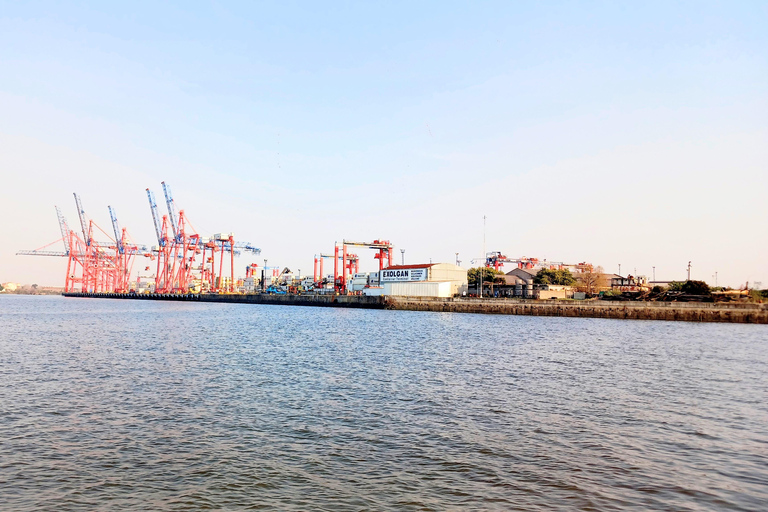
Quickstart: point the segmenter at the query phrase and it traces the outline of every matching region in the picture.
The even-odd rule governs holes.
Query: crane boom
[[[146,190],[148,197],[157,237],[158,243],[160,246],[164,246],[164,241],[162,235],[162,229],[159,216],[157,210],[157,206],[155,200],[154,195],[148,187]]]
[[[262,249],[254,247],[250,242],[236,242],[234,245],[234,249],[242,249],[250,252],[255,255],[259,255]]]
[[[55,206],[62,236],[63,241],[65,246],[66,254],[68,255],[70,251],[69,228],[66,220],[60,210],[57,206]]]
[[[343,245],[353,246],[357,246],[378,249],[388,249],[393,246],[387,241],[383,241],[375,240],[372,242],[362,242],[343,240]]]
[[[16,255],[24,255],[45,256],[49,256],[64,257],[69,256],[69,252],[53,251],[28,250],[22,250],[17,252],[16,251]]]
[[[77,208],[82,231],[84,236],[85,241],[87,246],[91,246],[91,239],[87,225],[86,215],[82,206],[80,198],[77,193],[73,193],[75,200]]]
[[[112,207],[108,206],[109,211],[115,236],[116,244],[119,253],[124,255],[125,250],[123,245],[119,227],[116,215]]]
[[[164,194],[173,232],[174,239],[178,241],[179,237],[179,231],[177,217],[176,213],[175,204],[172,197],[170,187],[164,181],[160,183],[162,185]]]

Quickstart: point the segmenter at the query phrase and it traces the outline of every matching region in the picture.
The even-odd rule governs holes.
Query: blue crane
[[[154,195],[148,187],[146,190],[148,197],[157,237],[158,243],[160,247],[165,247],[165,241],[162,235],[162,229],[160,219],[157,210],[157,206],[155,200]]]
[[[184,242],[180,238],[181,234],[179,232],[178,224],[175,205],[171,193],[170,186],[163,181],[161,184],[162,185],[164,194],[173,232],[174,238],[177,242]]]
[[[119,254],[125,254],[125,248],[124,248],[116,215],[112,207],[108,206],[109,211],[115,236],[116,244]]]
[[[255,255],[259,255],[262,249],[254,247],[250,242],[235,242],[234,247],[237,255],[240,252],[236,249],[241,249],[245,251],[248,251]]]
[[[73,193],[77,208],[80,221],[81,227],[83,233],[86,246],[90,246],[92,241],[88,226],[87,228],[88,223],[86,219],[86,215],[84,210],[82,206],[80,198],[77,193]]]
[[[55,206],[62,236],[67,256],[70,252],[69,228],[67,222],[59,208]]]

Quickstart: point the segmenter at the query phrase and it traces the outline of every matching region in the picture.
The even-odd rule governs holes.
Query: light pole
[[[484,272],[485,268],[485,262],[483,261],[480,268],[479,291],[479,297],[482,298],[483,296]],[[483,219],[483,248],[482,255],[484,259],[486,256],[486,217],[484,214]]]
[[[618,275],[621,276],[621,265],[619,262],[618,267]]]
[[[401,264],[404,265],[404,257],[405,249],[400,249],[401,253]]]
[[[655,270],[655,266],[651,267],[653,268],[653,279],[654,283],[656,281]]]
[[[456,265],[459,266],[459,261],[458,257],[459,253],[457,252],[455,253],[456,259]]]
[[[688,262],[687,273],[687,280],[690,281],[691,262],[691,261]]]

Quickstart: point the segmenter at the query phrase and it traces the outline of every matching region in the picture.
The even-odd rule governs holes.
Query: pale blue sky
[[[0,214],[19,221],[0,225],[0,279],[56,285],[63,281],[64,260],[14,257],[15,250],[36,248],[58,237],[53,204],[60,205],[72,226],[77,222],[71,192],[78,191],[90,216],[108,229],[108,203],[139,242],[152,243],[153,231],[144,189],[168,180],[180,205],[203,235],[227,229],[261,247],[270,262],[310,272],[313,254],[332,250],[334,240],[388,238],[413,261],[453,261],[456,251],[465,264],[482,253],[483,215],[487,215],[486,250],[573,262],[588,260],[609,269],[650,275],[655,265],[658,279],[682,279],[688,260],[693,261],[693,278],[737,286],[747,280],[768,283],[768,211],[765,207],[768,175],[768,9],[766,2],[522,2],[347,3],[177,3],[135,2],[121,6],[84,2],[0,2]],[[363,268],[375,266],[372,254],[362,253]]]

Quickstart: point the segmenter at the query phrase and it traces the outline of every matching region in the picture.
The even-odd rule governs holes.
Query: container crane
[[[158,293],[164,293],[169,292],[170,282],[170,246],[168,234],[168,217],[163,215],[161,220],[155,200],[154,195],[148,187],[146,190],[152,215],[158,242],[157,249],[157,268],[155,276],[155,291]]]
[[[129,242],[128,236],[126,228],[120,229],[116,214],[112,207],[108,206],[116,242],[115,247],[115,280],[113,288],[113,292],[122,293],[129,291],[130,280],[135,256],[141,254],[148,256],[146,247],[137,245]]]

